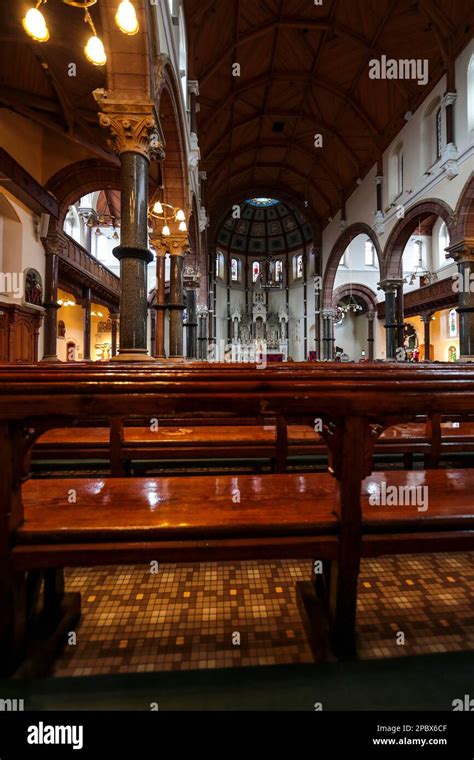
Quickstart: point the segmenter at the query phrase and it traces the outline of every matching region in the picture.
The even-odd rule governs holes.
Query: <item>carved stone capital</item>
[[[453,259],[458,264],[466,262],[474,262],[474,238],[469,238],[450,245],[446,250],[446,259]]]
[[[139,102],[124,99],[118,99],[101,89],[93,91],[94,97],[100,108],[99,117],[99,122],[102,127],[108,129],[111,136],[107,142],[112,150],[119,155],[126,152],[133,152],[142,155],[149,160],[156,158],[163,161],[164,155],[164,145],[159,133],[153,102],[146,100]]]
[[[184,272],[184,286],[185,290],[198,290],[200,286],[201,281],[201,277],[200,273],[191,267],[185,267]]]
[[[444,106],[447,107],[455,105],[457,98],[457,93],[455,92],[448,92],[444,94],[443,100]]]
[[[185,236],[173,236],[167,238],[167,249],[171,256],[185,256],[190,247],[188,237],[184,235]]]
[[[65,247],[64,244],[59,235],[54,235],[41,239],[45,250],[46,255],[60,255],[63,251]]]

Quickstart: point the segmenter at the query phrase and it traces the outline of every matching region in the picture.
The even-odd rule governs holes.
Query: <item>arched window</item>
[[[397,199],[403,193],[404,187],[404,164],[403,143],[399,143],[393,151],[390,158],[389,165],[389,190],[392,201]]]
[[[252,277],[253,283],[255,283],[259,280],[261,272],[261,265],[259,261],[254,261],[252,267]]]
[[[438,95],[429,105],[424,114],[421,124],[421,166],[423,172],[431,168],[442,156],[443,146],[442,111],[441,100]]]
[[[64,232],[80,244],[82,244],[81,231],[82,222],[78,212],[76,206],[72,205],[74,206],[70,206],[67,214],[65,218],[64,227]]]
[[[448,315],[448,338],[458,338],[458,314],[456,309],[451,309]]]
[[[222,252],[218,251],[216,255],[216,278],[221,279],[225,278],[224,277],[224,256]]]
[[[467,85],[467,95],[468,117],[468,131],[474,131],[474,53],[471,57],[468,68]]]
[[[234,282],[238,282],[239,280],[239,263],[238,259],[232,257],[231,262],[231,281]]]
[[[371,241],[366,241],[365,246],[365,267],[375,267],[375,247]]]
[[[439,266],[444,266],[447,264],[446,257],[446,250],[450,244],[450,238],[448,230],[447,225],[443,222],[440,228],[438,242],[439,240]]]
[[[275,262],[275,273],[274,278],[276,283],[282,283],[283,281],[283,263],[280,259]]]
[[[304,259],[303,254],[299,254],[294,257],[294,279],[303,279],[304,275]]]

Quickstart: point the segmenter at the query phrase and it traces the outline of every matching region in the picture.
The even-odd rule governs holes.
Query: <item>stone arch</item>
[[[456,212],[456,222],[452,231],[451,244],[460,242],[467,239],[474,240],[474,171],[466,182],[457,205]]]
[[[339,237],[334,245],[328,260],[324,274],[322,308],[331,310],[332,306],[333,293],[336,276],[340,261],[344,253],[350,242],[360,235],[365,235],[370,239],[374,246],[376,251],[380,269],[382,272],[383,265],[382,250],[378,238],[372,229],[364,223],[356,223],[349,226]]]
[[[187,166],[188,162],[183,115],[181,111],[181,101],[177,83],[171,68],[168,64],[164,69],[163,81],[159,97],[159,124],[164,143],[165,157],[162,163],[162,173],[161,182],[164,188],[164,201],[175,207],[181,208],[185,211],[188,222],[191,213]]]
[[[421,220],[434,215],[443,219],[447,226],[451,239],[453,234],[454,214],[450,206],[443,201],[436,199],[427,199],[416,204],[405,212],[405,216],[396,224],[389,237],[383,254],[383,269],[381,273],[381,280],[399,278],[401,274],[403,254],[408,241]]]
[[[377,312],[377,297],[373,290],[366,286],[360,283],[347,283],[335,289],[333,293],[332,308],[336,309],[338,304],[344,297],[352,295],[360,298],[365,303],[368,312]]]
[[[59,216],[56,223],[58,231],[63,229],[65,217],[70,206],[74,204],[78,199],[97,190],[111,189],[120,190],[120,166],[98,159],[91,159],[74,163],[65,167],[52,176],[46,184],[46,189],[57,198],[59,205]]]

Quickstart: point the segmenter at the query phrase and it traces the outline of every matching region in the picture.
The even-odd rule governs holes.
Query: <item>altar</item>
[[[253,293],[251,312],[243,313],[239,307],[235,307],[231,312],[232,330],[232,362],[241,363],[262,363],[262,361],[288,362],[288,328],[289,316],[285,308],[281,308],[278,313],[268,312],[266,294],[260,286]]]

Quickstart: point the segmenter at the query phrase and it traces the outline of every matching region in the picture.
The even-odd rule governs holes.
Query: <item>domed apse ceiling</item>
[[[240,218],[235,219],[231,210],[217,237],[218,244],[228,250],[237,253],[252,254],[283,253],[300,248],[312,242],[312,230],[302,213],[277,199],[249,199],[240,204]]]

